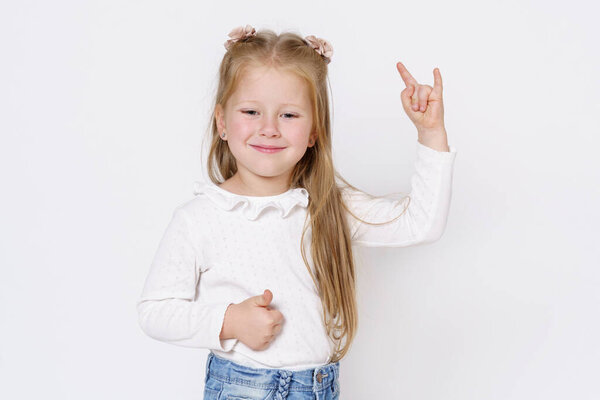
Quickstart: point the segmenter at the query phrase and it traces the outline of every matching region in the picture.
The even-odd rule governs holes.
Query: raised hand
[[[437,134],[445,133],[443,104],[442,93],[442,79],[438,68],[433,69],[434,79],[434,86],[424,85],[419,84],[402,63],[398,62],[396,66],[406,86],[406,87],[401,93],[401,98],[404,110],[416,127],[420,135]]]

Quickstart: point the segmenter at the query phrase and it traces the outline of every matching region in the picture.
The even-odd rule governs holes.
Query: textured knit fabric
[[[309,193],[305,188],[292,188],[282,194],[271,196],[248,196],[235,194],[208,181],[195,183],[194,198],[176,207],[151,264],[142,294],[137,303],[140,327],[150,338],[180,346],[210,349],[218,356],[254,368],[279,368],[293,371],[317,367],[329,363],[335,344],[327,335],[322,319],[322,309],[318,292],[302,259],[300,242],[307,212]],[[457,150],[450,145],[450,152],[439,152],[417,142],[417,156],[411,182],[410,199],[374,198],[345,186],[342,190],[343,200],[354,214],[369,222],[385,222],[399,215],[408,203],[407,211],[391,223],[380,225],[366,225],[347,214],[353,244],[374,247],[406,247],[434,242],[440,238],[445,229],[451,198],[453,166]],[[227,306],[263,293],[266,288],[274,294],[269,307],[280,311],[284,318],[281,331],[265,350],[254,351],[237,339],[219,339]],[[304,238],[305,254],[314,273],[310,248],[311,230],[309,226]]]

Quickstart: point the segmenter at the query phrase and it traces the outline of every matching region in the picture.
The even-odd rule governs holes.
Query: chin
[[[280,176],[286,173],[284,172],[286,171],[275,171],[277,172],[269,171],[251,171],[256,175],[265,178],[272,178]]]

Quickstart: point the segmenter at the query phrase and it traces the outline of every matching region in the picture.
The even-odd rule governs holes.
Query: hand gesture
[[[268,347],[275,337],[281,330],[282,324],[284,319],[282,313],[268,307],[272,300],[273,296],[272,292],[266,288],[263,294],[251,297],[242,302],[235,305],[235,311],[233,316],[235,337],[253,350],[263,350]]]
[[[433,88],[428,85],[420,85],[412,75],[408,71],[402,63],[398,62],[396,66],[406,86],[406,87],[401,93],[401,98],[404,110],[416,127],[419,134],[425,134],[429,132],[445,132],[443,103],[442,96],[442,79],[438,68],[433,69],[434,79],[434,84]]]

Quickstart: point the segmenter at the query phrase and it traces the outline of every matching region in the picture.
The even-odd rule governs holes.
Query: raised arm
[[[184,210],[179,206],[174,212],[171,220],[162,238],[149,270],[142,293],[136,304],[139,324],[144,333],[154,339],[180,346],[223,350],[230,351],[237,342],[237,338],[219,339],[227,307],[234,302],[223,302],[207,303],[197,300],[197,288],[201,273],[198,256],[191,237],[190,221]]]
[[[411,180],[411,191],[408,197],[403,199],[381,198],[372,198],[349,187],[345,187],[342,192],[347,205],[354,214],[368,222],[377,223],[394,220],[384,225],[370,225],[348,215],[353,243],[364,246],[381,247],[401,247],[429,243],[438,240],[444,232],[448,215],[451,197],[453,168],[456,150],[448,146],[447,135],[444,124],[444,113],[442,93],[442,78],[438,68],[434,68],[434,87],[419,84],[402,63],[398,62],[396,66],[406,86],[401,93],[401,99],[404,110],[417,129],[418,134],[416,168]]]
[[[363,193],[347,187],[342,188],[342,194],[346,204],[353,213],[365,221],[378,223],[388,221],[402,213],[400,217],[387,224],[377,225],[371,225],[361,222],[348,214],[348,220],[353,244],[371,247],[404,247],[430,243],[439,239],[444,232],[448,215],[452,191],[452,178],[454,161],[456,154],[456,149],[450,146],[450,152],[437,151],[417,142],[417,157],[415,163],[415,171],[411,179],[411,190],[408,198],[400,199],[394,199],[389,197],[373,198]]]

